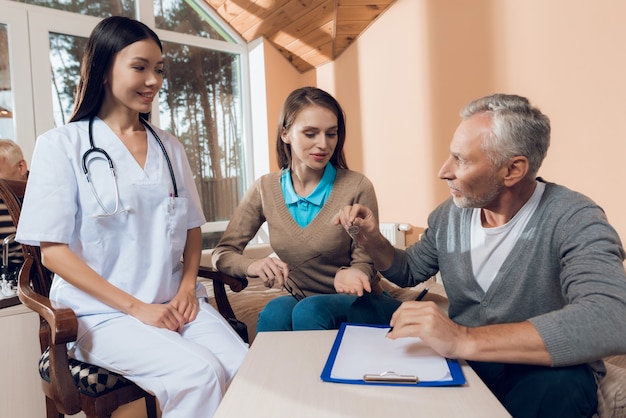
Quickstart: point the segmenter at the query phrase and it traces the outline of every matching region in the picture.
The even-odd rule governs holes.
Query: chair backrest
[[[21,270],[29,271],[28,278],[21,274],[19,275],[18,286],[18,291],[20,298],[37,299],[48,298],[52,282],[53,274],[42,265],[40,247],[21,244],[24,257],[24,264]],[[27,181],[17,180],[0,179],[0,197],[4,202],[11,217],[12,221],[16,228],[19,222],[23,200],[24,199]],[[39,334],[40,346],[42,353],[50,344],[51,335],[49,325],[41,316]]]
[[[30,285],[34,291],[43,296],[48,297],[49,295],[53,275],[49,270],[45,268],[41,262],[41,256],[39,246],[22,245],[25,260],[29,257],[33,259],[33,264],[31,270]],[[0,197],[4,202],[12,219],[14,225],[18,225],[20,215],[27,182],[19,180],[14,180],[0,179]]]

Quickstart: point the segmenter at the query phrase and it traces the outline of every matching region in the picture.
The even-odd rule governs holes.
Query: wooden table
[[[458,387],[396,387],[353,385],[324,382],[319,378],[337,331],[301,331],[297,332],[267,332],[257,334],[249,353],[228,390],[214,418],[254,417],[289,418],[327,418],[368,417],[377,418],[428,417],[497,418],[510,416],[470,367],[464,362],[462,368],[467,381],[466,385]]]

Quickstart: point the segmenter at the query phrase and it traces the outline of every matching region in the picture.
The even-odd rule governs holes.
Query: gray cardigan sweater
[[[529,320],[540,334],[550,354],[553,366],[561,366],[593,362],[609,355],[626,353],[626,277],[623,264],[625,254],[619,236],[609,224],[603,210],[588,198],[559,185],[547,183],[541,202],[486,293],[482,289],[474,278],[470,252],[470,222],[472,209],[459,209],[450,198],[429,215],[428,226],[421,240],[404,251],[396,250],[394,264],[383,275],[403,287],[412,286],[440,272],[449,301],[449,317],[457,323],[472,327],[490,324],[519,322]],[[592,364],[597,373],[604,373],[602,361]]]

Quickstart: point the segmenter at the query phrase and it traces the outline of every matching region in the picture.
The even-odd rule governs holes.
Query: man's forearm
[[[539,334],[530,322],[526,321],[518,323],[491,325],[468,329],[467,337],[458,357],[469,360],[512,363],[518,363],[551,366],[551,358]]]
[[[364,240],[360,243],[363,247],[365,251],[373,261],[374,265],[377,270],[386,270],[392,265],[394,258],[395,251],[391,243],[380,233],[372,239]]]

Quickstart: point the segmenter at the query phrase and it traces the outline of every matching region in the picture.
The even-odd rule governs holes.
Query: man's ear
[[[24,181],[27,177],[27,174],[28,170],[26,161],[25,160],[21,160],[16,164],[18,164],[18,168],[20,175]]]
[[[510,187],[516,184],[520,181],[525,178],[528,172],[529,168],[529,163],[527,158],[523,156],[515,156],[508,161],[505,166],[507,170],[504,178],[504,182],[506,186]]]

